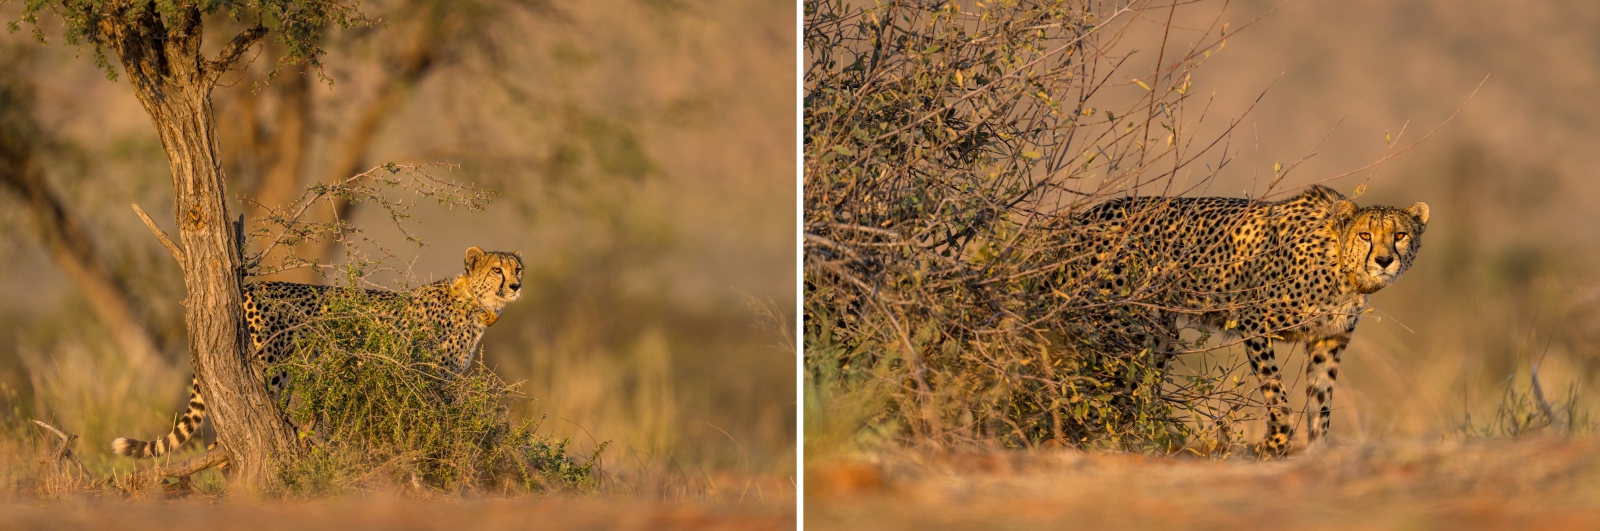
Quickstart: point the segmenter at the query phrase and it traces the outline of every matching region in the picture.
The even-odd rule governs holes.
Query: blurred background
[[[1333,436],[1349,439],[1470,433],[1512,434],[1521,428],[1497,418],[1497,411],[1530,397],[1533,366],[1547,400],[1580,420],[1597,402],[1593,388],[1600,366],[1600,187],[1593,160],[1600,137],[1600,106],[1593,104],[1600,80],[1600,3],[1560,0],[1508,4],[1483,0],[1339,1],[1234,0],[1219,16],[1216,3],[1177,10],[1176,25],[1198,30],[1173,32],[1167,51],[1180,53],[1216,20],[1230,24],[1227,46],[1197,70],[1189,114],[1210,107],[1198,135],[1220,134],[1230,120],[1242,117],[1230,140],[1237,158],[1203,194],[1258,197],[1265,189],[1275,163],[1289,165],[1314,151],[1315,155],[1293,170],[1279,188],[1304,186],[1361,168],[1413,143],[1462,108],[1456,118],[1413,149],[1377,167],[1324,183],[1351,197],[1365,184],[1358,205],[1428,203],[1432,213],[1417,264],[1397,283],[1371,297],[1377,313],[1364,319],[1345,358],[1337,394]],[[1284,363],[1288,374],[1300,374],[1299,356]]]
[[[543,431],[572,436],[579,453],[611,440],[603,457],[607,471],[669,472],[693,479],[721,474],[793,476],[795,445],[794,359],[795,7],[787,1],[605,0],[592,2],[383,0],[361,4],[378,26],[330,32],[322,71],[286,64],[271,76],[277,52],[268,46],[246,70],[227,73],[213,95],[233,212],[261,215],[248,199],[271,205],[286,204],[311,184],[352,175],[384,163],[448,162],[460,166],[434,174],[503,193],[485,212],[450,211],[422,202],[409,229],[427,245],[409,244],[382,210],[362,204],[340,206],[362,234],[391,249],[410,271],[377,276],[379,282],[434,281],[459,275],[466,246],[522,251],[526,266],[524,295],[485,336],[483,362],[509,381],[523,380],[527,401],[510,405],[519,418],[543,418]],[[182,327],[182,273],[127,206],[137,202],[169,231],[173,229],[171,180],[159,141],[125,79],[109,82],[90,54],[46,30],[42,47],[25,30],[0,36],[0,270],[0,390],[13,418],[40,418],[84,437],[77,449],[91,468],[128,470],[135,462],[110,456],[109,441],[116,436],[149,438],[166,433],[185,400],[189,364]],[[240,28],[219,17],[207,22],[209,52]],[[301,256],[339,259],[342,249],[302,244]],[[299,270],[273,278],[326,282]],[[0,8],[7,21],[17,16],[12,6]]]

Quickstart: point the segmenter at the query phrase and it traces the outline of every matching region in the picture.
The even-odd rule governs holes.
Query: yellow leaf
[[[1274,174],[1282,172],[1283,166],[1281,162],[1275,162],[1273,169]]]
[[[1358,197],[1362,195],[1366,190],[1367,187],[1365,183],[1358,185],[1354,191],[1353,196]]]
[[[1153,90],[1146,83],[1138,79],[1133,79],[1133,81],[1141,87],[1148,91]]]
[[[1041,157],[1043,155],[1039,152],[1035,151],[1026,151],[1021,154],[1024,158],[1031,159],[1036,159]]]
[[[1385,133],[1384,140],[1386,144],[1391,144],[1394,142],[1393,141],[1390,134],[1386,131]]]

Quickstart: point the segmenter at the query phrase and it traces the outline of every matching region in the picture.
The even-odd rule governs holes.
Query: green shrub
[[[569,440],[538,434],[538,421],[512,422],[506,403],[519,397],[515,387],[481,366],[457,376],[438,364],[438,355],[425,346],[436,329],[383,317],[385,308],[394,316],[406,303],[406,297],[374,297],[363,290],[337,289],[326,295],[322,317],[306,327],[296,342],[296,354],[275,368],[286,372],[291,385],[280,403],[313,447],[306,457],[286,468],[284,482],[293,495],[329,494],[348,489],[389,484],[420,485],[447,492],[587,490],[596,487],[598,457],[607,445],[602,443],[584,460],[568,455]]]

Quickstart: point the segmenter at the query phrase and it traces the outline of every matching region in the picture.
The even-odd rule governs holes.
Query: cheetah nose
[[[1374,258],[1374,260],[1380,267],[1387,268],[1395,259],[1391,256],[1384,255],[1386,256],[1379,256]]]
[[[516,283],[511,285],[509,286],[513,291],[520,290],[521,283]]]

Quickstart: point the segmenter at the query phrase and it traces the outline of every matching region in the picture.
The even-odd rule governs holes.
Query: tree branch
[[[161,243],[171,254],[181,267],[185,263],[184,252],[170,238],[165,231],[156,224],[139,205],[133,203],[132,207],[138,215]]]
[[[268,31],[264,26],[257,25],[243,31],[237,35],[217,54],[216,58],[209,62],[206,69],[206,76],[213,82],[224,72],[236,62],[243,53],[266,35]]]
[[[163,479],[174,477],[185,477],[196,473],[208,468],[222,464],[229,460],[229,454],[221,444],[196,455],[180,460],[135,471],[129,477],[129,481],[125,486],[127,491],[136,492],[157,484]]]
[[[80,437],[76,434],[67,434],[51,425],[37,420],[30,420],[34,423],[48,430],[60,438],[60,442],[56,449],[46,457],[47,462],[53,461],[57,466],[70,463],[76,466],[75,472],[85,477],[89,476],[88,470],[71,450],[72,444]]]

